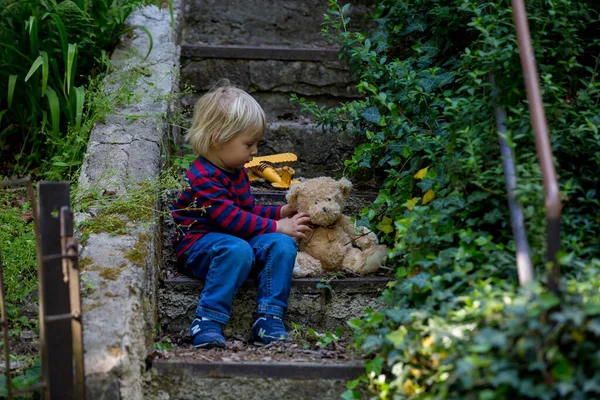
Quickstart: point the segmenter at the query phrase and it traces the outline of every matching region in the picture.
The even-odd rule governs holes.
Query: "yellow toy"
[[[262,178],[270,182],[272,186],[277,188],[286,189],[292,184],[299,182],[291,179],[292,175],[296,172],[289,166],[284,166],[280,168],[276,168],[271,164],[291,162],[297,161],[297,156],[292,153],[282,153],[268,156],[255,157],[251,162],[245,164],[245,168],[249,169],[249,177],[251,181],[257,179]]]

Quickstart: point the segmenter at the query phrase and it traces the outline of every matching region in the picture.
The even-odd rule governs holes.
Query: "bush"
[[[386,307],[350,324],[357,329],[357,345],[374,357],[366,369],[373,374],[363,378],[381,398],[503,398],[510,396],[533,398],[580,397],[587,389],[585,379],[592,379],[597,362],[591,357],[576,358],[589,351],[595,337],[595,319],[598,297],[578,298],[568,295],[557,300],[538,286],[533,297],[518,294],[515,256],[491,92],[498,88],[497,104],[507,110],[507,140],[515,151],[518,180],[518,199],[524,210],[532,260],[542,288],[545,269],[545,216],[542,184],[532,133],[510,4],[509,0],[478,1],[470,0],[438,1],[434,0],[376,1],[372,17],[378,26],[368,34],[347,31],[346,9],[331,0],[324,33],[335,37],[342,46],[342,54],[358,78],[358,89],[365,97],[331,110],[301,101],[326,126],[353,131],[364,139],[347,165],[348,173],[378,178],[382,187],[373,206],[363,212],[361,222],[372,227],[391,246],[391,265],[398,279],[382,296]],[[597,190],[600,185],[600,117],[598,71],[600,42],[597,38],[600,5],[593,1],[537,0],[526,3],[563,203],[561,265],[565,278],[563,285],[587,278],[597,288],[598,273],[591,273],[600,256],[600,211]],[[579,338],[555,349],[559,339],[527,343],[523,355],[513,345],[533,332],[548,336],[560,325],[560,341],[564,341],[562,328]],[[521,389],[504,380],[516,376],[526,381]],[[504,339],[476,347],[488,335]],[[564,321],[567,313],[577,313],[577,321]],[[572,384],[568,389],[564,377],[572,373]],[[525,310],[507,305],[527,303]],[[530,356],[531,349],[538,351],[539,360]],[[344,397],[351,398],[358,395],[350,390]]]

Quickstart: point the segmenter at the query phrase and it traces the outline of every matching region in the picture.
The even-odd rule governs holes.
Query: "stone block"
[[[324,19],[322,15],[327,12],[327,2],[322,0],[291,0],[283,2],[275,0],[234,0],[230,1],[208,0],[188,0],[185,9],[185,26],[183,36],[187,43],[231,44],[242,45],[277,45],[329,47],[337,45],[333,40],[323,37],[320,33]],[[366,0],[354,1],[347,15],[351,18],[349,29],[366,30],[363,16],[367,13],[369,2]]]

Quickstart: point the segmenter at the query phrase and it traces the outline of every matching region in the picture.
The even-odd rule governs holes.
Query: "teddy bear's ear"
[[[286,195],[286,199],[288,203],[292,206],[297,207],[297,200],[298,194],[302,185],[301,183],[296,183],[291,185]]]
[[[352,184],[349,180],[345,178],[341,178],[338,182],[338,184],[342,193],[345,198],[349,195],[352,188]]]

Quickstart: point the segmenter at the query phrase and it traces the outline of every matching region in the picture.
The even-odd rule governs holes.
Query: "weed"
[[[81,297],[87,297],[94,293],[96,289],[95,285],[92,283],[87,275],[82,273],[83,274],[80,274]]]
[[[172,349],[172,339],[169,337],[165,337],[161,340],[156,342],[154,342],[154,349],[163,351]]]
[[[342,274],[337,273],[339,274],[331,274],[328,276],[321,279],[319,283],[317,283],[316,288],[319,289],[324,289],[333,295],[335,293],[332,287],[331,282],[338,279],[343,279],[345,276]]]

